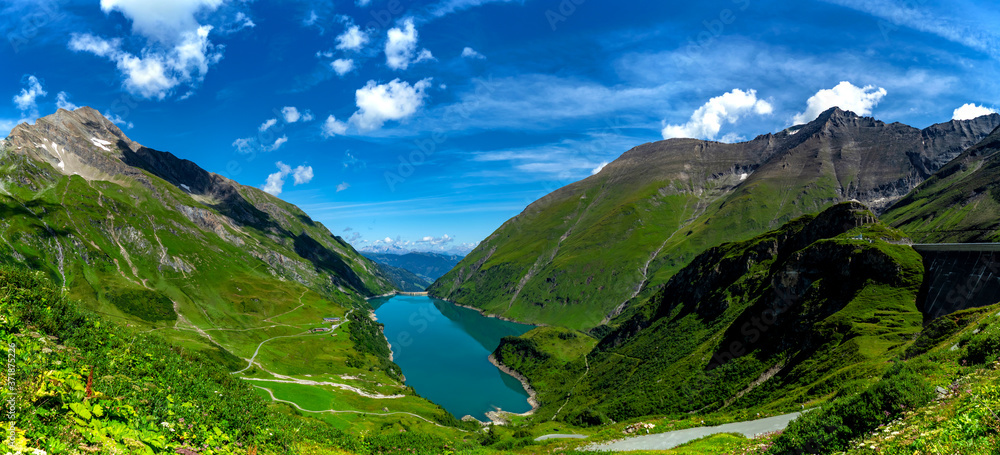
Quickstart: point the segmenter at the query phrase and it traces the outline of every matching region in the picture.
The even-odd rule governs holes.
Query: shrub
[[[933,390],[912,367],[897,363],[886,373],[882,379],[860,395],[835,400],[830,406],[806,414],[793,421],[782,435],[778,437],[768,453],[772,454],[829,453],[846,450],[849,441],[891,420],[903,410],[916,408],[930,401],[934,396]]]
[[[994,331],[990,333],[981,332],[979,335],[974,337],[968,342],[965,360],[972,364],[982,364],[991,362],[997,359],[1000,349],[1000,332]]]

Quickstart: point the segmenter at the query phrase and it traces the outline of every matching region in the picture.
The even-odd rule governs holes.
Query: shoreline
[[[504,373],[518,380],[529,396],[527,400],[532,409],[523,413],[515,413],[507,411],[502,411],[503,413],[521,416],[531,416],[538,410],[540,406],[537,400],[537,393],[531,386],[528,380],[525,376],[513,369],[499,362],[492,353],[488,357],[488,361]]]
[[[456,306],[476,311],[485,317],[492,318],[514,323],[536,327],[548,327],[548,324],[540,323],[533,323],[520,321],[503,316],[486,313],[483,309],[466,305],[460,304],[441,298],[429,294],[428,297],[443,301]]]
[[[392,349],[391,344],[388,339],[384,332],[383,328],[380,332],[385,340],[387,346],[389,350],[389,356],[388,358],[390,362],[394,362],[394,353]],[[374,310],[369,310],[369,316],[373,321],[377,322],[377,318]]]

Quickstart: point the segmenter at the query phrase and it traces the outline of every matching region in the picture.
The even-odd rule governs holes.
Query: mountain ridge
[[[512,319],[588,329],[611,321],[629,306],[638,304],[698,254],[715,245],[763,233],[804,214],[818,212],[837,203],[856,199],[878,211],[904,196],[926,178],[928,168],[952,159],[1000,125],[1000,114],[967,121],[950,121],[920,130],[899,123],[889,124],[833,107],[806,125],[734,144],[686,139],[674,139],[644,144],[627,151],[596,174],[556,190],[529,205],[524,211],[504,223],[451,271],[428,288],[432,295]]]
[[[203,170],[194,163],[144,146],[132,140],[94,109],[84,107],[73,111],[60,110],[31,124],[19,124],[4,141],[0,157],[0,208],[5,214],[0,221],[0,263],[28,266],[44,273],[65,289],[69,297],[84,302],[91,310],[126,324],[162,331],[170,341],[201,351],[227,351],[248,361],[254,356],[253,346],[269,337],[265,331],[252,332],[239,336],[226,330],[254,328],[263,317],[298,310],[343,315],[352,308],[367,308],[365,297],[384,294],[394,288],[378,266],[293,205],[258,190]],[[388,358],[369,361],[393,374]],[[359,330],[376,332],[375,325],[358,325]],[[365,355],[379,356],[381,351],[374,350]]]

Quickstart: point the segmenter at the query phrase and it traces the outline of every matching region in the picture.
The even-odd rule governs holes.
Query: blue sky
[[[50,114],[58,107],[92,106],[115,120],[134,141],[193,160],[206,169],[269,191],[299,206],[359,248],[390,243],[416,249],[445,249],[476,244],[538,197],[590,174],[635,145],[671,137],[738,141],[810,120],[833,104],[889,122],[901,122],[918,127],[991,112],[1000,97],[1000,12],[985,1],[886,0],[645,2],[582,0],[404,0],[286,1],[248,0],[0,0],[0,138],[19,122]]]

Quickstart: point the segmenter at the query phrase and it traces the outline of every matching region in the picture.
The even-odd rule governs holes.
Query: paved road
[[[633,437],[613,442],[586,446],[583,450],[592,451],[624,451],[647,450],[667,450],[697,439],[714,434],[725,433],[740,433],[749,438],[784,429],[793,420],[798,417],[800,412],[752,421],[732,423],[711,427],[701,427],[656,434]]]
[[[585,435],[573,434],[550,434],[548,435],[541,436],[535,439],[537,442],[544,441],[550,439],[584,439],[589,437]]]

